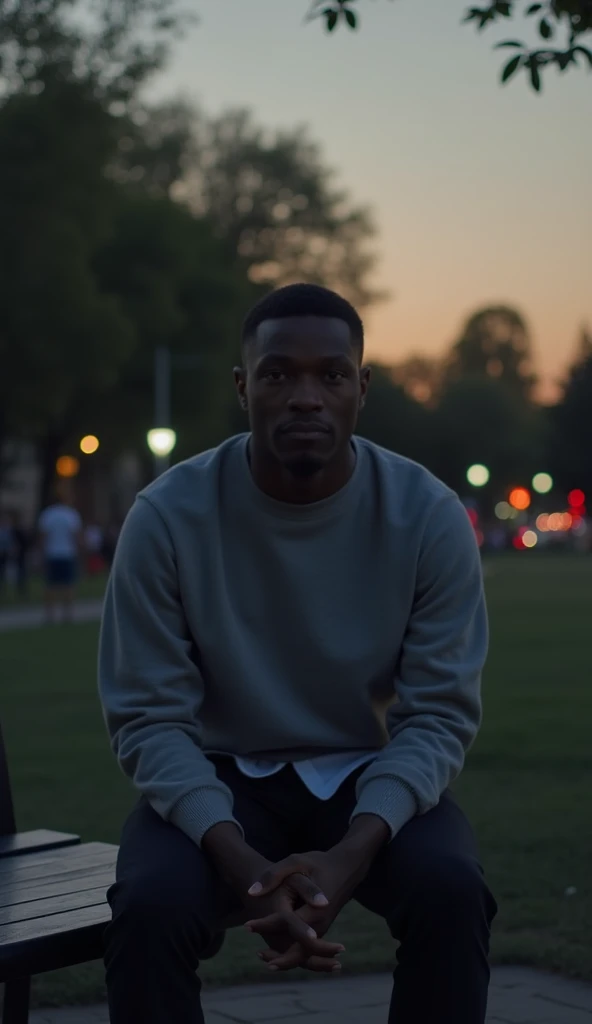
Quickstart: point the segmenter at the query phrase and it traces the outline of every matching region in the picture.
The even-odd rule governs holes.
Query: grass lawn
[[[485,724],[455,790],[477,829],[488,878],[501,906],[493,941],[493,961],[538,965],[592,981],[590,949],[592,835],[590,809],[592,691],[589,635],[592,622],[592,559],[567,559],[526,554],[492,562],[487,580],[492,629],[492,648],[485,680]],[[133,797],[114,764],[104,734],[95,687],[96,625],[82,625],[0,635],[1,710],[13,777],[19,826],[24,829],[40,826],[79,831],[84,838],[117,842],[120,825]],[[339,919],[338,934],[348,947],[343,969],[353,971],[389,969],[395,948],[382,923],[351,905]],[[101,965],[91,965],[37,978],[35,1000],[46,1005],[100,999],[103,994]],[[253,954],[253,937],[234,931],[219,957],[207,965],[206,980],[212,984],[261,979],[262,968]],[[567,887],[576,887],[575,895],[566,895]]]
[[[0,595],[0,610],[13,610],[17,608],[25,608],[42,603],[44,595],[44,583],[41,577],[36,574],[30,577],[28,592],[26,598],[17,593],[12,585],[7,585]],[[105,573],[94,576],[83,575],[77,587],[77,597],[82,600],[91,599],[99,599],[103,597],[107,577]]]

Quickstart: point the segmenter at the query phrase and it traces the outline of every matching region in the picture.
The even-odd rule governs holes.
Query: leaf
[[[463,20],[464,23],[479,19],[483,16],[483,9],[473,7],[468,10]]]
[[[573,48],[573,54],[581,53],[586,57],[592,69],[592,51],[583,46],[580,45]]]
[[[533,89],[537,92],[541,92],[541,78],[539,69],[538,64],[536,60],[530,60],[529,65],[531,78],[531,82]]]
[[[323,12],[326,17],[327,28],[330,33],[336,28],[338,21],[338,12],[332,9],[328,8]]]
[[[346,8],[344,12],[346,20],[351,29],[355,29],[357,25],[357,18],[355,12]]]
[[[510,41],[504,41],[499,43],[495,45],[494,49],[507,48],[524,48],[524,43],[514,40]]]
[[[547,19],[543,18],[539,25],[539,31],[542,38],[547,39],[551,38],[553,34],[553,29],[551,25]]]
[[[486,27],[489,22],[494,20],[495,14],[493,10],[486,10],[481,13],[480,23],[477,29],[481,30]]]
[[[573,55],[570,50],[566,52],[557,52],[555,55],[555,61],[561,71],[565,71],[573,60]]]
[[[526,12],[527,15],[532,15],[540,11],[543,7],[543,3],[534,3],[530,5]]]
[[[501,79],[501,83],[505,83],[511,78],[521,65],[523,59],[521,54],[511,59],[505,66],[502,73]]]

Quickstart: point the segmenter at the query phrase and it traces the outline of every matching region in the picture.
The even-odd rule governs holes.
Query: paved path
[[[386,974],[356,978],[337,978],[301,983],[271,983],[210,991],[204,994],[206,1024],[355,1024],[387,1024],[387,1012],[392,980]],[[490,997],[488,1024],[592,1024],[592,986],[521,967],[500,967],[494,969]],[[30,1024],[109,1024],[106,1007],[37,1011],[32,1014]]]
[[[43,607],[39,606],[0,610],[0,632],[36,628],[45,624],[45,613]],[[73,611],[73,621],[80,622],[98,621],[101,615],[103,600],[83,600],[76,602]]]

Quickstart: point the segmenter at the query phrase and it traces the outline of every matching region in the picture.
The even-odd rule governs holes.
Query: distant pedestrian
[[[95,524],[89,524],[84,531],[84,544],[86,556],[86,565],[87,571],[90,576],[96,576],[104,569],[104,561],[102,553],[103,543],[103,531],[99,525]]]
[[[12,552],[16,574],[16,584],[17,590],[21,597],[26,597],[28,590],[29,566],[29,553],[33,539],[30,531],[23,524],[20,512],[14,511],[11,516]]]
[[[11,547],[11,529],[9,517],[4,513],[0,513],[0,595],[4,590],[6,579],[6,573]]]
[[[65,490],[57,495],[58,500],[43,511],[40,517],[38,525],[45,566],[45,601],[48,622],[54,622],[58,606],[62,605],[64,621],[71,620],[79,567],[79,556],[82,543],[82,521],[80,515],[72,506],[69,495]]]

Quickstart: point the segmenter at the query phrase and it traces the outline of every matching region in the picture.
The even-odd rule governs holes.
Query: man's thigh
[[[466,816],[450,792],[446,790],[436,807],[423,815],[414,817],[383,850],[376,860],[365,881],[354,896],[362,905],[386,919],[395,937],[403,938],[408,922],[408,914],[421,905],[426,905],[433,909],[447,907],[450,914],[464,902],[485,902],[492,917],[495,912],[495,903],[485,884],[474,832]]]
[[[203,926],[211,931],[238,918],[241,910],[240,900],[219,875],[205,853],[177,827],[161,818],[145,800],[140,800],[124,825],[117,864],[116,883],[110,892],[110,901],[115,910],[118,904],[156,903],[170,908],[189,909],[197,914]],[[244,828],[246,841],[266,858],[277,861],[292,853],[293,842],[286,822],[277,811],[278,797],[282,790],[282,779],[252,780],[242,775],[231,760],[224,760],[217,765],[218,775],[233,791],[235,816]]]
[[[483,882],[476,839],[468,819],[450,792],[446,790],[436,807],[425,814],[414,817],[379,854],[366,879],[355,894],[355,899],[368,909],[387,919],[392,928],[400,930],[400,920],[416,889],[451,892],[458,885],[479,889]],[[356,801],[355,787],[359,771],[347,780],[332,800],[318,805],[318,812],[311,821],[309,838],[310,848],[328,850],[346,834]]]

